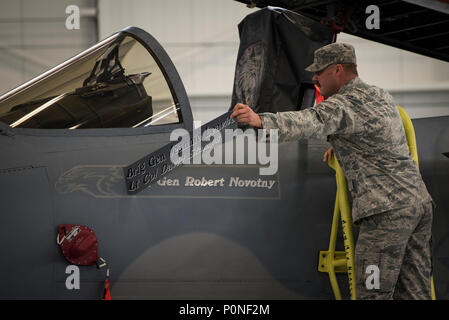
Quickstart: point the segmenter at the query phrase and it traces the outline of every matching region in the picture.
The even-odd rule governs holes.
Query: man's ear
[[[341,64],[337,64],[335,69],[335,73],[339,75],[341,75],[342,74],[344,70],[343,71],[343,66]]]

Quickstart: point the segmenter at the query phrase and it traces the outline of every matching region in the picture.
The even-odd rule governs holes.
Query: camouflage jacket
[[[398,110],[390,94],[379,87],[368,85],[358,78],[354,78],[341,87],[337,93],[312,108],[299,111],[272,113],[261,113],[262,127],[268,129],[279,129],[279,142],[285,141],[312,138],[319,138],[328,139],[346,176],[349,190],[352,196],[352,215],[354,222],[368,216],[394,209],[410,206],[417,202],[432,201],[416,165],[409,150],[402,121]]]

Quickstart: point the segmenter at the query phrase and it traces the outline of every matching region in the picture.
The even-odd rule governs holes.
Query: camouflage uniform
[[[356,248],[357,298],[381,299],[402,298],[430,299],[431,248],[432,200],[409,150],[400,114],[390,94],[382,89],[365,83],[357,77],[342,86],[338,92],[314,107],[300,111],[260,114],[263,128],[269,129],[274,128],[279,129],[279,141],[285,141],[312,138],[327,138],[331,144],[348,181],[348,187],[353,199],[352,216],[355,224],[360,225],[359,237]],[[355,63],[355,54],[352,45],[335,43],[319,49],[315,52],[315,62],[305,70],[315,72],[321,70],[333,63]],[[364,272],[369,265],[378,266],[380,271],[380,288],[368,290],[364,283],[369,275]]]

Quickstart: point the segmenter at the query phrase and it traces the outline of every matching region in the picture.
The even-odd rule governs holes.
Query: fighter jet
[[[169,136],[177,129],[193,132],[193,119],[189,100],[178,72],[162,46],[147,31],[128,26],[83,52],[0,97],[0,201],[2,208],[0,218],[0,299],[101,299],[107,278],[112,299],[335,299],[328,274],[319,271],[319,252],[328,248],[336,190],[335,171],[320,161],[328,146],[327,142],[313,139],[279,144],[277,172],[270,175],[260,175],[261,162],[207,164],[203,162],[184,164],[165,174],[135,193],[130,192],[126,168],[141,159],[148,159],[147,165],[157,165],[168,160],[150,156],[174,141]],[[241,39],[236,68],[231,108],[236,101],[243,101],[253,105],[257,111],[273,112],[309,108],[315,103],[315,88],[310,75],[302,68],[312,62],[312,51],[333,41],[334,31],[331,27],[301,13],[302,9],[313,11],[318,2],[306,1],[309,6],[259,9],[245,18],[239,26]],[[437,205],[434,217],[434,277],[437,299],[449,299],[449,207],[447,185],[449,174],[449,161],[443,154],[449,148],[449,116],[413,120],[419,154],[420,168],[427,186]],[[61,244],[74,243],[83,230],[86,225],[95,235],[95,254],[103,258],[97,265],[78,265],[79,275],[69,268],[85,254],[78,245],[78,258],[69,262]],[[344,272],[337,276],[344,299],[349,298],[348,277]],[[60,225],[78,226],[60,236]],[[275,1],[245,1],[261,5],[276,5]],[[283,103],[276,107],[266,102],[274,97]],[[284,72],[275,74],[274,58]],[[341,231],[336,249],[343,250]],[[270,84],[279,89],[267,93],[266,89]]]

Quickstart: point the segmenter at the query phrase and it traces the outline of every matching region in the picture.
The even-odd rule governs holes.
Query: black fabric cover
[[[240,45],[237,60],[231,106],[231,110],[238,102],[247,104],[256,112],[267,112],[290,111],[302,109],[304,95],[309,97],[309,106],[313,105],[313,95],[310,94],[310,90],[314,90],[312,78],[313,74],[303,69],[313,62],[313,52],[317,49],[332,42],[333,33],[331,29],[306,17],[285,9],[272,7],[266,7],[246,16],[239,25]]]

